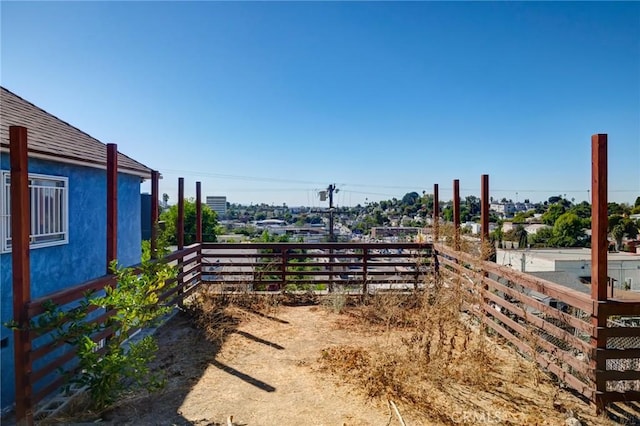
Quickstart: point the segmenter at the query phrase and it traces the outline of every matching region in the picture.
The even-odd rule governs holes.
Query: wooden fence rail
[[[589,295],[470,255],[440,244],[394,243],[372,243],[368,244],[336,243],[310,244],[280,243],[233,244],[197,243],[170,254],[162,260],[176,266],[180,273],[171,281],[178,284],[158,296],[163,305],[177,305],[202,285],[217,291],[335,290],[362,294],[391,289],[406,291],[426,288],[425,284],[436,277],[458,283],[471,294],[476,294],[476,306],[467,307],[471,313],[482,318],[492,331],[538,363],[589,400],[603,402],[640,399],[640,319],[634,322],[630,318],[640,318],[640,303],[619,300],[593,301]],[[28,376],[33,392],[30,397],[33,406],[54,393],[66,382],[67,376],[60,371],[74,371],[76,350],[63,341],[53,340],[49,334],[30,333],[30,350],[25,354],[34,368]],[[73,309],[89,290],[97,291],[116,284],[114,275],[106,275],[71,288],[42,297],[25,304],[30,319],[36,319],[52,303],[64,309]],[[114,313],[93,309],[87,321],[103,323]],[[595,348],[592,338],[597,334],[608,341],[606,348]],[[108,338],[114,331],[107,329],[90,337],[97,342]],[[598,314],[607,318],[607,327],[597,327],[591,319]]]
[[[440,276],[456,281],[471,291],[481,292],[478,309],[472,311],[485,319],[484,323],[492,330],[529,357],[534,357],[541,366],[554,374],[569,386],[600,407],[615,401],[637,401],[640,397],[640,302],[636,301],[609,299],[605,301],[593,301],[590,295],[487,261],[481,260],[438,243],[434,248]],[[599,316],[606,318],[607,327],[595,327],[593,319]],[[595,335],[606,340],[606,348],[597,348],[594,344]]]
[[[301,290],[329,290],[338,289],[342,291],[368,293],[386,289],[419,288],[425,281],[426,277],[431,271],[432,248],[430,244],[406,243],[329,243],[307,244],[283,243],[223,244],[203,243],[201,252],[202,260],[202,281],[209,286],[216,286],[221,290],[229,289],[257,291]]]
[[[32,371],[28,376],[33,392],[31,396],[31,407],[58,391],[69,380],[69,374],[74,372],[77,364],[76,349],[62,339],[58,338],[48,330],[30,331],[31,348],[25,355],[31,361]],[[182,273],[167,282],[169,289],[158,295],[160,302],[164,305],[171,306],[193,291],[199,282],[200,259],[198,255],[199,245],[195,244],[170,254],[161,260],[182,269]],[[46,312],[48,306],[53,306],[64,311],[73,310],[84,299],[87,292],[99,293],[109,286],[117,285],[115,275],[109,274],[73,287],[38,298],[27,303],[26,308],[30,319],[37,322],[39,316]],[[86,321],[97,325],[104,324],[116,311],[106,311],[90,305]],[[112,336],[114,332],[110,327],[90,336],[93,341],[98,343]],[[134,273],[141,271],[139,266],[132,267]],[[58,326],[65,327],[64,321]],[[132,330],[131,335],[139,330]]]

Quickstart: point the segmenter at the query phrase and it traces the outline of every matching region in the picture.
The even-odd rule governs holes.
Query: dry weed
[[[399,330],[405,331],[399,339],[390,339],[393,343],[373,348],[334,347],[325,350],[320,361],[323,366],[363,389],[366,395],[373,398],[388,399],[405,402],[414,410],[446,423],[450,421],[445,401],[453,400],[442,396],[453,391],[454,401],[461,386],[469,386],[479,389],[488,389],[497,385],[497,380],[492,373],[496,365],[487,349],[486,340],[479,330],[470,326],[468,316],[461,315],[460,309],[464,301],[470,297],[459,286],[449,285],[437,289],[433,286],[428,290],[410,295],[394,294],[373,295],[365,305],[355,309],[357,319],[371,326],[383,326],[385,331],[397,335]]]
[[[223,293],[203,291],[199,291],[185,304],[184,308],[195,327],[202,330],[207,340],[214,343],[222,343],[227,336],[236,329],[241,320],[255,314],[262,316],[275,314],[283,296],[278,294],[270,295],[261,295],[246,292],[238,293]]]
[[[384,330],[395,337],[386,341],[395,343],[364,348],[356,348],[343,346],[326,349],[320,359],[321,366],[360,388],[368,397],[401,402],[413,412],[443,424],[473,424],[479,419],[461,419],[456,413],[478,412],[479,408],[471,397],[481,393],[495,393],[520,392],[518,384],[508,391],[503,369],[505,354],[487,336],[488,327],[480,311],[486,290],[482,282],[485,276],[480,268],[471,268],[477,271],[445,281],[436,276],[429,282],[424,283],[423,290],[408,294],[377,294],[368,298],[362,306],[347,312],[368,326],[384,326]],[[540,424],[535,412],[518,412],[517,405],[519,401],[503,401],[503,409],[518,413],[517,422],[506,420],[502,424]],[[491,255],[491,246],[473,246],[464,239],[460,239],[461,249],[473,253],[481,259]],[[521,379],[529,385],[529,380],[523,374],[531,375],[531,364],[524,362],[512,374],[515,379]],[[445,223],[440,229],[445,241],[452,244],[456,239]],[[499,402],[490,409],[500,409]],[[490,407],[480,407],[486,411]],[[536,382],[542,379],[536,376]]]

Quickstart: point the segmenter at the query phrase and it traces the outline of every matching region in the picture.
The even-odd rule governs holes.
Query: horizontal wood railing
[[[171,253],[163,259],[176,267],[179,272],[168,284],[175,284],[158,296],[163,305],[179,304],[203,284],[214,291],[340,291],[364,294],[388,290],[401,291],[426,288],[425,284],[437,276],[451,283],[457,283],[473,296],[465,309],[483,320],[494,332],[591,401],[598,397],[604,401],[636,400],[640,395],[640,302],[617,300],[594,302],[588,294],[490,262],[440,244],[394,243],[272,243],[232,244],[202,243]],[[66,377],[61,371],[74,371],[76,350],[65,342],[52,339],[50,334],[37,335],[31,332],[32,349],[29,355],[33,368],[31,376],[34,404],[53,393],[65,383]],[[27,303],[28,316],[36,321],[50,303],[66,309],[74,309],[87,291],[99,291],[116,284],[114,275],[107,275],[37,299]],[[114,313],[92,308],[88,321],[103,323]],[[596,333],[607,338],[607,348],[596,350],[592,342]],[[106,328],[90,338],[97,342],[106,339],[114,332]],[[606,328],[595,328],[593,319],[599,315],[609,318]],[[606,392],[596,392],[597,381],[606,382]]]
[[[321,243],[315,244],[277,243],[225,244],[203,243],[201,253],[202,259],[201,280],[208,285],[216,285],[221,290],[277,291],[282,290],[331,290],[338,287],[343,291],[364,293],[386,289],[416,288],[421,286],[430,270],[432,252],[430,244],[404,243]]]
[[[68,381],[69,375],[77,366],[76,349],[49,330],[30,331],[31,350],[28,354],[32,365],[31,380],[33,404],[36,404],[61,388]],[[200,246],[195,244],[182,250],[171,253],[161,260],[180,268],[183,272],[167,282],[169,288],[159,295],[159,299],[163,305],[170,306],[175,304],[192,291],[199,281],[200,258],[198,254]],[[110,274],[86,282],[79,285],[46,295],[30,301],[27,305],[29,316],[36,325],[40,315],[46,312],[48,306],[55,306],[63,311],[75,309],[89,291],[98,294],[108,286],[116,286],[116,277]],[[91,305],[88,309],[87,323],[104,324],[116,311],[106,311]],[[97,344],[112,336],[115,331],[110,328],[106,328],[89,337]],[[135,273],[140,271],[140,264],[131,267]],[[58,326],[65,327],[64,321]],[[132,330],[130,335],[138,331]]]
[[[596,376],[600,383],[604,383],[602,397],[604,403],[620,401],[640,401],[640,301],[619,300],[613,299],[603,302],[599,302],[596,307],[597,315],[605,316],[607,326],[598,330],[600,336],[606,338],[606,348],[598,348],[596,355]]]
[[[478,292],[478,306],[473,313],[484,318],[487,325],[496,333],[530,357],[534,357],[538,363],[592,402],[637,401],[640,396],[640,301],[619,300],[595,301],[591,299],[590,286],[585,286],[585,293],[490,262],[480,260],[466,253],[455,251],[449,247],[437,244],[434,248],[439,274],[449,280],[456,280],[470,291]],[[596,349],[592,342],[597,334],[607,339],[607,349]],[[599,315],[608,319],[606,328],[596,328],[594,319]],[[597,391],[596,384],[600,381],[606,382],[606,392]]]

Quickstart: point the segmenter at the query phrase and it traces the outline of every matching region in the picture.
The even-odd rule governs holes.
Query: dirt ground
[[[152,395],[140,394],[127,397],[98,420],[102,424],[125,425],[226,425],[231,415],[233,425],[400,425],[400,419],[387,400],[366,397],[359,388],[323,367],[321,359],[333,350],[350,347],[379,349],[394,344],[402,333],[390,333],[353,324],[353,315],[336,313],[323,306],[281,306],[265,313],[238,307],[231,308],[232,326],[226,330],[217,343],[207,342],[201,330],[194,328],[186,314],[178,314],[158,330],[156,335],[160,349],[155,366],[165,371],[168,378],[167,386],[161,391]],[[526,380],[518,386],[504,386],[495,392],[475,392],[471,389],[458,389],[452,394],[464,400],[464,405],[449,400],[450,411],[437,418],[430,414],[418,412],[405,402],[396,400],[398,411],[406,425],[473,424],[526,424],[563,425],[572,415],[586,425],[608,425],[616,424],[601,416],[596,416],[589,406],[548,380],[528,387]],[[504,366],[505,381],[511,380],[520,360]],[[498,350],[509,352],[507,347]]]
[[[389,408],[375,404],[345,387],[335,385],[331,378],[317,372],[317,361],[323,348],[353,343],[353,334],[335,327],[335,317],[315,306],[298,307],[280,307],[272,315],[235,308],[234,316],[240,319],[236,329],[230,330],[221,347],[206,341],[200,332],[189,325],[189,319],[179,315],[158,330],[157,337],[161,349],[158,358],[160,365],[166,368],[170,380],[166,388],[158,394],[130,399],[120,404],[118,408],[106,414],[105,421],[114,424],[184,424],[207,425],[227,424],[229,416],[233,416],[233,425],[386,425],[389,420]]]

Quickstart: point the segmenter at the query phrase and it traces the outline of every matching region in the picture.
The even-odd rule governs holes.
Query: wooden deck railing
[[[469,255],[438,244],[434,248],[440,276],[452,280],[456,280],[471,291],[480,292],[479,305],[473,312],[484,320],[492,330],[529,357],[534,357],[541,366],[554,374],[562,381],[600,407],[615,401],[640,401],[640,301],[619,300],[593,301],[590,295],[487,261],[480,260]],[[597,335],[606,340],[606,349],[596,348],[594,341]],[[597,316],[606,317],[607,327],[595,327]]]
[[[427,274],[431,273],[432,248],[430,244],[404,243],[320,243],[316,244],[276,243],[224,244],[202,243],[202,281],[208,285],[215,285],[221,290],[277,291],[282,290],[329,290],[338,289],[342,291],[367,293],[387,289],[419,288],[425,280]]]
[[[162,304],[169,305],[179,304],[202,284],[217,291],[275,291],[290,290],[337,291],[364,294],[389,290],[410,291],[422,288],[434,276],[459,284],[470,292],[477,295],[475,305],[466,307],[500,336],[589,400],[603,402],[640,399],[640,321],[632,322],[629,317],[640,317],[640,303],[619,300],[593,301],[590,295],[489,262],[440,244],[394,243],[333,243],[315,244],[277,243],[231,244],[201,243],[172,253],[164,259],[177,267],[180,272],[173,280],[178,284],[158,296]],[[49,334],[40,335],[31,332],[31,349],[25,354],[33,368],[29,375],[32,406],[58,390],[68,378],[63,372],[75,369],[75,349],[63,341],[52,340]],[[30,318],[37,319],[51,303],[68,310],[76,306],[88,290],[98,291],[116,284],[114,275],[106,275],[75,287],[32,300],[26,307]],[[114,313],[94,309],[89,320],[101,324]],[[607,338],[607,348],[596,350],[592,340],[598,334]],[[606,328],[595,327],[593,319],[600,314],[608,319]],[[113,331],[108,329],[90,337],[96,342],[109,337]]]
[[[607,294],[608,201],[607,196],[607,134],[593,134],[591,140],[591,229],[591,291],[588,295],[490,263],[440,245],[394,244],[228,244],[202,244],[201,203],[196,203],[196,244],[168,256],[178,266],[177,287],[159,296],[164,304],[180,303],[202,283],[222,291],[241,288],[248,290],[319,289],[370,292],[382,289],[419,288],[429,274],[457,281],[481,296],[477,307],[470,308],[495,331],[601,408],[609,402],[623,400],[640,401],[640,302],[609,298]],[[30,279],[29,172],[27,127],[10,126],[9,133],[11,169],[12,298],[14,320],[22,326],[44,312],[48,301],[72,309],[87,290],[99,290],[115,284],[113,276],[107,275],[73,288],[31,301]],[[72,369],[75,353],[66,343],[52,341],[45,336],[37,336],[23,328],[14,333],[16,416],[19,424],[33,424],[33,405],[55,390],[63,381],[57,368]],[[116,257],[118,236],[117,227],[117,146],[108,143],[106,167],[106,231],[107,264]],[[481,239],[487,244],[489,233],[489,175],[481,175]],[[182,249],[184,240],[184,179],[178,178],[177,244]],[[459,180],[453,179],[454,246],[460,248],[460,203]],[[158,172],[152,172],[151,223],[158,222]],[[438,242],[440,214],[438,184],[434,184],[433,234]],[[112,313],[95,311],[90,321],[105,321]],[[152,227],[152,250],[156,247],[157,229]],[[109,330],[92,337],[95,341],[108,337]],[[201,187],[196,183],[197,200],[201,200]]]
[[[556,375],[563,381],[589,399],[595,396],[594,375],[590,363],[593,353],[590,340],[594,329],[591,320],[593,305],[589,295],[491,262],[480,260],[462,252],[458,252],[439,244],[436,248],[440,274],[450,280],[455,280],[471,291],[479,292],[479,306],[472,312],[485,318],[484,324],[528,356],[536,359],[539,364]]]
[[[31,349],[23,355],[28,358],[32,370],[29,376],[31,407],[35,405],[57,391],[68,381],[69,373],[75,371],[77,363],[76,348],[47,331],[30,331]],[[198,254],[200,245],[192,245],[182,250],[171,253],[163,260],[183,270],[181,274],[167,282],[169,289],[158,296],[162,304],[170,306],[175,304],[194,290],[199,282],[200,259]],[[62,290],[30,301],[26,307],[29,317],[37,322],[39,316],[47,310],[47,306],[54,305],[63,311],[74,309],[85,298],[85,294],[90,291],[99,292],[110,286],[116,285],[116,276],[109,274],[74,287]],[[87,321],[101,325],[116,312],[90,306]],[[107,328],[91,336],[92,341],[98,343],[113,335],[114,330]],[[63,322],[60,327],[66,327]]]

